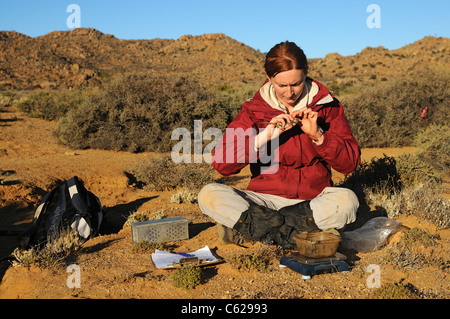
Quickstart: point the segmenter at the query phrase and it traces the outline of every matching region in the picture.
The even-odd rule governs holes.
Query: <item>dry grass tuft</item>
[[[14,250],[13,254],[16,259],[16,264],[28,267],[32,264],[36,264],[42,268],[55,268],[62,264],[70,257],[76,257],[76,255],[79,251],[83,243],[83,241],[78,235],[76,231],[71,229],[63,229],[58,235],[48,241],[42,249],[35,247],[25,250],[21,250],[17,248]]]

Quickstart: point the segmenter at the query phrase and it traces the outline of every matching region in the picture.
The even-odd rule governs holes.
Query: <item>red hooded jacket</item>
[[[241,110],[230,124],[213,152],[212,165],[219,173],[225,176],[239,173],[249,163],[252,176],[247,189],[252,191],[276,195],[288,198],[305,200],[315,198],[325,187],[332,186],[331,173],[331,168],[344,174],[351,173],[360,163],[360,147],[353,136],[341,103],[331,95],[327,88],[317,81],[311,80],[318,85],[319,90],[307,107],[318,113],[318,124],[324,131],[324,139],[322,145],[317,145],[301,130],[300,125],[282,133],[276,141],[271,141],[257,152],[253,149],[254,138],[265,125],[260,123],[270,121],[273,117],[283,112],[270,106],[258,91],[251,100],[244,103]]]

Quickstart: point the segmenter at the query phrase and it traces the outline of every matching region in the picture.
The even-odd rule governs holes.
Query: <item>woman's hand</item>
[[[303,132],[309,136],[313,140],[319,142],[320,145],[323,140],[322,134],[317,125],[318,113],[311,110],[310,108],[305,107],[301,109],[292,113],[292,116],[299,119]]]
[[[295,121],[295,117],[289,114],[279,114],[270,120],[269,124],[267,126],[268,129],[278,128],[283,132],[292,128],[295,125],[286,125],[289,124],[293,121]]]
[[[270,120],[269,124],[267,124],[266,129],[262,131],[256,136],[255,143],[255,147],[258,149],[271,140],[276,138],[283,132],[292,129],[293,125],[288,125],[293,121],[297,121],[292,115],[288,114],[281,114],[274,117]],[[297,122],[291,123],[293,124]]]

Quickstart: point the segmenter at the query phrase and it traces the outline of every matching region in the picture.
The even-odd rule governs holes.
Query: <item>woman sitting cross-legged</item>
[[[267,79],[251,100],[244,103],[241,110],[229,125],[213,152],[212,165],[220,173],[225,176],[239,173],[246,165],[250,165],[251,180],[246,190],[240,190],[221,184],[208,184],[199,193],[198,200],[201,211],[212,218],[219,224],[219,235],[222,242],[237,242],[241,239],[256,240],[289,248],[295,248],[295,242],[292,238],[296,233],[326,230],[339,230],[354,221],[359,204],[356,195],[349,189],[332,186],[331,168],[346,175],[351,172],[360,164],[360,148],[352,133],[341,104],[325,86],[307,76],[308,70],[307,58],[301,49],[293,42],[283,42],[273,47],[268,53],[264,65]]]

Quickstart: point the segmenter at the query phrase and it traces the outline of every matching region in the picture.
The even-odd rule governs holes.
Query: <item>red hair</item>
[[[308,70],[308,65],[306,56],[301,48],[297,46],[294,42],[285,41],[280,43],[276,45],[267,53],[264,66],[267,75],[270,79],[280,72],[288,71],[294,69],[303,70],[306,74]]]

